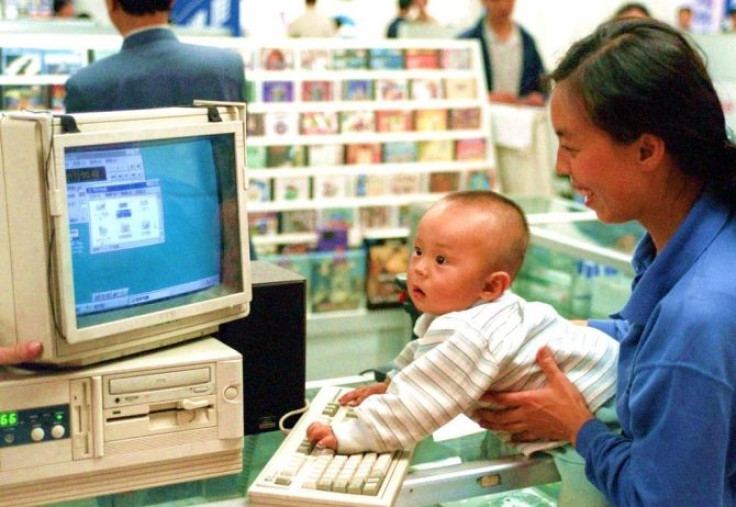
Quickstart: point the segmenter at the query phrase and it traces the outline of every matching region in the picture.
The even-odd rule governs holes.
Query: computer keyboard
[[[377,506],[389,507],[394,503],[398,495],[412,455],[412,450],[401,450],[388,453],[367,452],[353,455],[337,455],[334,451],[314,448],[306,438],[306,429],[314,420],[329,424],[354,416],[352,408],[339,405],[337,399],[352,388],[333,386],[326,386],[321,388],[316,397],[250,487],[247,494],[247,505],[252,506]]]

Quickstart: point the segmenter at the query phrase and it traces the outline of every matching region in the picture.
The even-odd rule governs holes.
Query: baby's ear
[[[492,301],[498,298],[507,290],[511,283],[511,279],[508,273],[504,271],[497,271],[491,273],[486,277],[480,297],[487,301]]]

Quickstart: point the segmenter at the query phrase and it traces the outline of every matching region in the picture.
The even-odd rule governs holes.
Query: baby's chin
[[[449,312],[442,308],[437,306],[422,304],[424,305],[415,305],[415,306],[419,312],[434,315],[441,315]]]

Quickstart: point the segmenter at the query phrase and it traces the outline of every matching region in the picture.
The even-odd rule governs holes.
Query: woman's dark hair
[[[148,14],[154,14],[158,12],[167,11],[171,10],[173,0],[115,0],[122,8],[126,13],[138,16]]]
[[[610,21],[599,26],[595,32],[572,45],[556,68],[548,77],[553,82],[565,81],[568,90],[581,98],[584,109],[593,124],[621,143],[629,144],[646,132],[664,140],[667,150],[684,174],[698,179],[723,200],[736,210],[736,147],[728,139],[723,109],[709,76],[701,53],[676,29],[658,21],[645,19],[624,19]]]

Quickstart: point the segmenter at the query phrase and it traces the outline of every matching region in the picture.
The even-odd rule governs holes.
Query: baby
[[[551,348],[557,363],[581,391],[590,409],[603,419],[615,424],[613,405],[618,351],[618,343],[606,334],[591,328],[576,325],[561,317],[548,304],[527,302],[510,291],[510,285],[521,267],[529,241],[529,230],[523,211],[511,200],[490,191],[465,191],[447,195],[431,206],[419,222],[407,277],[409,297],[422,314],[415,324],[416,340],[411,341],[395,359],[395,367],[385,382],[359,388],[343,396],[339,403],[355,405],[356,418],[328,426],[315,422],[306,430],[309,440],[319,446],[345,454],[367,451],[383,452],[412,446],[461,413],[471,416],[478,407],[481,395],[487,391],[518,391],[539,388],[546,379],[535,361],[537,351],[544,346]],[[568,446],[553,453],[564,482],[574,472],[576,494],[580,489],[580,478],[594,497],[599,493],[585,480],[582,460],[566,442],[530,442],[517,446],[525,453]],[[588,504],[604,504],[602,497]]]

